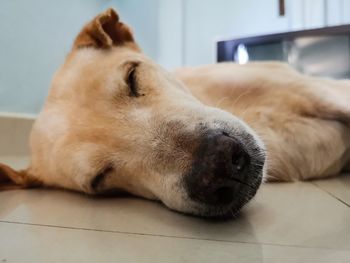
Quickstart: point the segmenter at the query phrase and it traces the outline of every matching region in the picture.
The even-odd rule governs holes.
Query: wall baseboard
[[[29,138],[32,126],[35,120],[36,116],[32,115],[20,114],[4,113],[0,113],[0,156],[4,156],[11,157],[29,156],[30,151],[29,148]]]

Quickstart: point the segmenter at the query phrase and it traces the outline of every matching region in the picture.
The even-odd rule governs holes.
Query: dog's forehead
[[[115,47],[108,50],[100,50],[92,48],[85,48],[73,51],[68,57],[67,62],[67,66],[84,68],[89,67],[93,67],[96,71],[100,67],[106,70],[107,68],[117,69],[121,67],[126,63],[136,61],[149,64],[150,65],[154,65],[154,63],[144,55],[129,48],[125,47]]]
[[[157,68],[157,65],[141,53],[137,52],[125,47],[116,47],[109,50],[99,50],[92,48],[84,48],[77,50],[75,50],[68,55],[66,61],[60,68],[55,75],[50,93],[55,97],[69,97],[77,93],[86,93],[93,91],[92,87],[108,87],[106,84],[111,83],[115,84],[119,81],[124,81],[127,67],[125,65],[129,63],[139,62],[147,66],[148,70]]]

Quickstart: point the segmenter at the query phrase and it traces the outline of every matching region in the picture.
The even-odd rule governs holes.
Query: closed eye
[[[90,183],[90,186],[94,193],[99,191],[99,188],[101,188],[105,179],[106,179],[106,176],[113,171],[113,167],[109,165],[108,165],[95,176]]]
[[[138,64],[133,64],[129,71],[128,72],[126,80],[128,86],[130,91],[129,96],[134,97],[139,97],[140,95],[138,91],[137,74],[137,70]]]

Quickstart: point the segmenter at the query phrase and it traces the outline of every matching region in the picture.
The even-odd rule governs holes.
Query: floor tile
[[[298,246],[337,249],[350,249],[350,208],[310,183],[289,183],[287,184],[268,184],[263,187],[255,200],[248,205],[238,219],[224,222],[211,221],[183,215],[169,210],[159,203],[133,198],[92,198],[81,194],[56,190],[46,190],[40,189],[0,192],[0,221],[7,221],[101,230],[128,233],[135,233],[203,239]]]
[[[292,263],[315,262],[322,263],[335,262],[342,263],[349,262],[350,256],[350,251],[315,249],[277,246],[200,240],[129,234],[111,233],[106,232],[69,229],[0,223],[0,262],[21,262],[34,263],[47,262],[53,263],[85,262],[149,262],[153,263],[162,262],[172,263],[179,262],[183,263],[228,262],[253,263],[264,262],[273,263],[277,262]]]
[[[334,197],[345,203],[350,206],[350,174],[346,174],[335,178],[333,178],[330,180],[319,180],[312,182],[316,185]]]

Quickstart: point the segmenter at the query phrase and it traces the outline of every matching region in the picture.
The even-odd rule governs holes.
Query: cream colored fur
[[[336,176],[346,165],[349,160],[350,82],[308,77],[298,73],[286,65],[278,63],[255,63],[240,65],[230,63],[180,69],[173,74],[166,71],[141,53],[129,28],[120,22],[117,14],[110,9],[98,16],[85,26],[75,41],[72,50],[63,65],[54,76],[46,103],[33,128],[30,141],[31,149],[31,165],[26,171],[17,172],[5,165],[0,165],[0,189],[43,185],[64,188],[92,194],[118,189],[146,198],[160,200],[172,209],[195,214],[207,213],[203,205],[190,199],[182,185],[183,177],[191,167],[196,150],[201,141],[200,126],[209,130],[224,130],[232,137],[244,142],[248,152],[252,158],[261,157],[267,152],[267,162],[263,168],[263,176],[268,180],[286,181]],[[137,95],[133,94],[127,79],[131,71],[136,69]]]
[[[327,177],[337,175],[349,160],[350,129],[349,125],[350,109],[350,81],[311,77],[300,74],[285,64],[274,62],[263,62],[244,65],[228,63],[191,68],[179,69],[176,74],[190,89],[193,95],[208,105],[226,110],[245,121],[259,134],[267,146],[268,154],[267,176],[269,180],[288,181]]]

